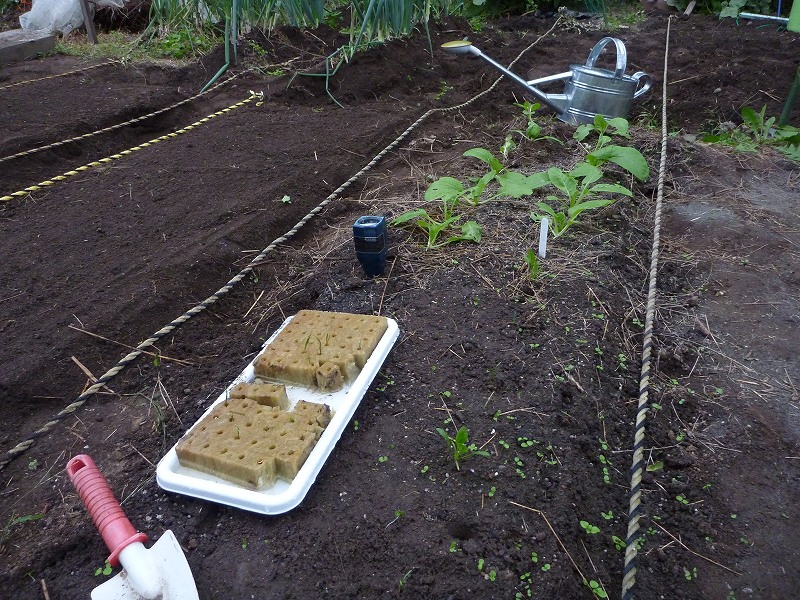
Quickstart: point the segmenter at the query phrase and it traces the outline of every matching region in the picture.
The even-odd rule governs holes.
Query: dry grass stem
[[[113,340],[81,328],[76,327],[72,325],[68,325],[69,328],[79,332],[104,341],[112,343],[131,350],[135,350],[135,347]],[[184,360],[173,358],[160,354],[158,354],[142,350],[141,353],[150,356],[154,358],[158,357],[159,360],[164,360],[187,366],[196,366],[192,363]]]

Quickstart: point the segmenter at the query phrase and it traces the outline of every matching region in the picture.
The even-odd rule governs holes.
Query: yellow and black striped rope
[[[662,99],[662,132],[660,164],[659,169],[649,276],[648,291],[642,351],[642,364],[640,374],[639,396],[635,423],[627,531],[621,596],[623,600],[633,600],[636,570],[636,559],[638,547],[641,511],[641,485],[645,464],[644,452],[645,422],[649,406],[648,400],[657,286],[657,276],[664,183],[666,168],[668,132],[667,127],[667,73],[671,17],[669,17],[666,31]]]
[[[113,367],[99,378],[74,401],[35,431],[26,439],[7,451],[4,458],[0,463],[0,472],[16,458],[23,454],[34,444],[36,439],[49,432],[66,417],[74,413],[93,395],[109,382],[148,348],[183,324],[215,303],[252,272],[254,268],[263,262],[266,256],[278,246],[296,235],[309,221],[343,193],[349,187],[374,166],[387,154],[395,148],[413,131],[430,116],[437,113],[447,113],[466,107],[493,90],[502,81],[502,76],[495,80],[490,87],[463,103],[452,107],[429,109],[369,162],[335,190],[305,216],[291,229],[283,235],[275,239],[220,289],[197,305],[156,332],[149,338],[139,344]],[[509,68],[530,49],[553,31],[560,22],[559,18],[552,27],[524,50],[520,54],[509,66]]]
[[[172,105],[133,119],[78,136],[20,152],[0,158],[0,163],[25,156],[73,142],[83,140],[104,133],[108,132],[142,121],[174,109],[182,105],[192,101],[212,91],[229,82],[240,74],[236,74],[217,84],[205,91],[180,101]]]
[[[263,100],[263,93],[251,92],[251,96],[244,100],[220,110],[180,129],[112,155],[86,164],[42,182],[4,196],[0,197],[0,202],[12,200],[19,197],[25,196],[33,192],[42,190],[95,167],[102,166],[163,141],[176,137],[212,120],[217,117],[228,113],[235,109],[247,104],[255,99],[260,100],[255,105],[260,105]]]
[[[87,66],[82,68],[62,73],[50,75],[43,77],[22,81],[0,86],[0,90],[23,85],[56,78],[66,76],[101,67],[117,63],[121,63],[117,60],[113,59],[106,62],[94,65]]]

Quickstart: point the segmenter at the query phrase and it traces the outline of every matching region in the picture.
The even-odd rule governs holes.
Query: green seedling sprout
[[[459,461],[463,461],[472,456],[479,456],[488,457],[491,453],[479,449],[474,443],[470,443],[468,439],[469,431],[466,426],[461,426],[458,430],[455,437],[451,437],[443,428],[437,428],[436,431],[446,442],[451,455],[455,463],[457,470],[460,470]]]
[[[591,524],[584,520],[581,520],[579,523],[586,533],[592,535],[600,533],[600,528]]]

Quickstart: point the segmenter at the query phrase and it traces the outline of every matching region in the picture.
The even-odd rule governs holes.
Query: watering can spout
[[[442,44],[442,48],[446,51],[455,54],[471,54],[481,58],[489,63],[542,102],[561,115],[565,111],[567,104],[567,97],[562,94],[546,94],[532,85],[538,83],[544,83],[561,79],[567,79],[572,75],[571,71],[529,82],[509,70],[483,53],[468,40],[457,40]]]

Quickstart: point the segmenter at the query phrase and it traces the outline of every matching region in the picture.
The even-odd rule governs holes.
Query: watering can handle
[[[143,533],[137,533],[120,506],[106,480],[89,455],[76,455],[67,464],[66,471],[85,505],[108,548],[111,552],[108,561],[111,566],[119,566],[119,553],[129,545],[136,542],[143,542],[147,540],[147,536]]]
[[[586,66],[593,68],[597,59],[605,47],[609,42],[613,42],[616,47],[616,67],[614,75],[615,79],[621,79],[624,75],[627,65],[627,55],[624,43],[619,39],[610,37],[606,37],[598,41],[591,51],[587,59]]]
[[[638,82],[638,87],[633,97],[634,99],[639,97],[648,91],[652,86],[653,81],[651,76],[644,72],[640,71],[631,76],[633,80]]]

